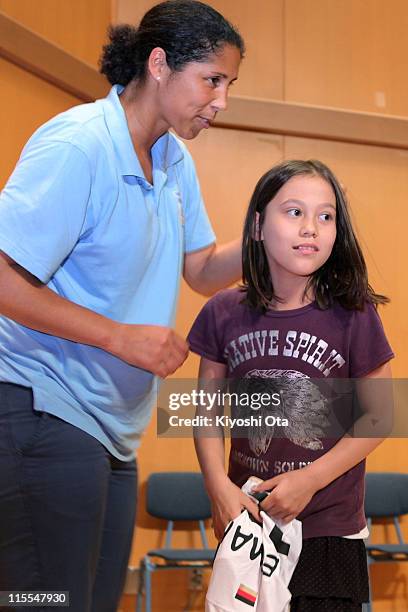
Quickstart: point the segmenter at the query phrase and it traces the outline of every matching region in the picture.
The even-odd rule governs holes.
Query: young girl
[[[317,161],[287,161],[271,169],[258,182],[251,200],[245,223],[243,239],[243,287],[222,291],[209,301],[198,316],[188,338],[192,350],[201,355],[200,380],[206,382],[216,379],[258,379],[259,386],[274,378],[286,407],[289,403],[305,409],[304,413],[286,414],[290,425],[279,439],[273,437],[273,428],[253,427],[245,438],[232,438],[228,475],[225,471],[223,437],[196,437],[196,448],[212,503],[215,534],[221,540],[226,525],[245,507],[257,517],[257,507],[239,490],[249,476],[255,475],[265,481],[258,489],[272,491],[261,505],[269,515],[287,522],[295,518],[302,520],[303,536],[302,553],[289,586],[292,596],[291,611],[327,612],[361,610],[361,603],[368,599],[368,581],[364,541],[367,531],[363,505],[365,458],[384,438],[339,436],[335,439],[320,439],[315,434],[328,416],[318,408],[325,405],[318,386],[334,378],[357,379],[358,399],[368,400],[366,379],[391,377],[389,362],[393,355],[376,311],[376,306],[389,300],[374,292],[368,283],[366,265],[351,224],[344,193],[337,179],[325,165]]]

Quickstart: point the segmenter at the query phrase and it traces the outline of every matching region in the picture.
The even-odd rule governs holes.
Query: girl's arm
[[[384,431],[390,432],[392,425],[392,407],[393,403],[390,364],[386,363],[358,381],[357,390],[361,406],[367,411],[355,424],[353,438],[346,434],[337,444],[321,457],[305,467],[267,480],[255,489],[262,491],[274,489],[262,504],[262,507],[272,516],[288,522],[297,517],[309,502],[314,493],[323,488],[364,459],[385,439]],[[368,437],[370,432],[375,432],[375,427],[381,433],[381,437]],[[374,379],[386,379],[380,384],[369,384]],[[367,437],[354,437],[359,434]]]
[[[195,447],[209,496],[211,501],[214,532],[218,540],[222,539],[227,524],[239,515],[241,511],[245,508],[259,521],[259,514],[257,505],[228,478],[225,468],[223,429],[214,424],[211,431],[208,429],[195,431]],[[199,386],[209,391],[212,382],[219,381],[226,377],[226,365],[202,358],[200,363],[199,376]],[[198,414],[204,414],[205,410],[198,409]],[[211,413],[211,416],[215,419],[215,415]]]

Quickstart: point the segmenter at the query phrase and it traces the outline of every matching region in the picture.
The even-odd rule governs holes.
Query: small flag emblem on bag
[[[240,585],[235,596],[236,599],[241,601],[246,604],[253,607],[255,606],[257,596],[257,592],[243,584]]]

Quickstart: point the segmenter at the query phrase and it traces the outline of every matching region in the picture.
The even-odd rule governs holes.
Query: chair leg
[[[370,570],[371,564],[369,558],[368,561],[368,568],[367,566],[368,571],[369,591],[369,601],[368,603],[363,605],[363,612],[372,612],[372,587],[371,583]]]
[[[140,564],[138,589],[136,603],[136,612],[142,612],[143,593],[145,580],[145,563],[144,559],[143,559]]]
[[[152,595],[151,590],[151,570],[149,566],[149,562],[147,561],[146,565],[145,578],[145,612],[151,612],[151,599]]]

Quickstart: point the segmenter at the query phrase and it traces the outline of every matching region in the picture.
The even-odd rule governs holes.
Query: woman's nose
[[[221,111],[223,111],[227,109],[228,101],[227,103],[228,95],[228,89],[223,87],[222,87],[217,91],[218,95],[217,96],[212,103],[212,107],[216,112]]]

